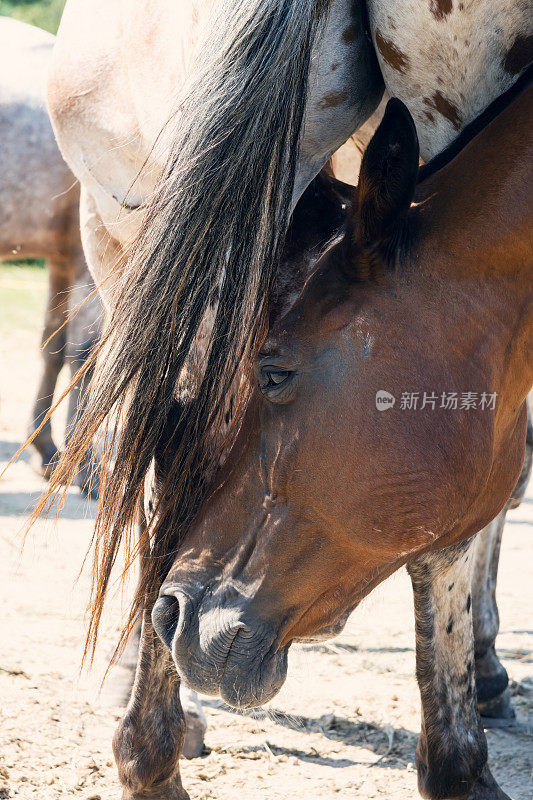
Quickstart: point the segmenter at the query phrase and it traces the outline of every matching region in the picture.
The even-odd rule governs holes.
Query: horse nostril
[[[152,610],[152,621],[155,631],[167,647],[171,648],[173,638],[177,627],[179,616],[179,602],[177,597],[165,595],[158,598]]]

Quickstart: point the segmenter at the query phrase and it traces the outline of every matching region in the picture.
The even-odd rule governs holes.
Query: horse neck
[[[481,278],[491,274],[508,279],[509,289],[524,297],[532,283],[533,269],[531,254],[533,231],[533,212],[531,200],[533,145],[529,127],[533,108],[533,89],[529,86],[464,146],[455,158],[419,185],[415,214],[418,218],[421,242],[434,252],[454,256],[447,259],[446,270]]]
[[[413,216],[417,221],[417,264],[424,264],[431,280],[438,280],[449,294],[471,310],[474,321],[494,355],[500,354],[507,389],[518,403],[524,400],[533,382],[533,260],[531,256],[533,245],[533,205],[531,197],[533,148],[529,127],[533,108],[533,90],[529,88],[524,91],[470,141],[454,159],[420,185]]]

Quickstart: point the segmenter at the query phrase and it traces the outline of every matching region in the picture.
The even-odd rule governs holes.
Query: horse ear
[[[408,212],[417,182],[419,159],[419,146],[415,125],[408,109],[398,98],[392,98],[388,103],[382,120],[368,146],[362,159],[356,196],[347,232],[347,254],[357,270],[357,264],[352,261],[370,250],[377,252],[393,238],[397,230],[397,225]]]

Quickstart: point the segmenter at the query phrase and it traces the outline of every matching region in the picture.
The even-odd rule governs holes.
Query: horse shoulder
[[[121,84],[120,44],[122,29],[119,17],[119,3],[95,1],[87,3],[72,0],[67,4],[58,36],[48,78],[48,107],[56,138],[64,158],[81,184],[94,198],[102,221],[110,225],[115,222],[130,186],[146,156],[139,133],[134,106],[127,87]],[[138,198],[128,200],[132,205],[137,204]]]

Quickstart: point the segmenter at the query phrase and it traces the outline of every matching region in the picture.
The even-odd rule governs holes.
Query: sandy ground
[[[343,635],[327,645],[293,647],[287,684],[265,712],[241,716],[206,698],[209,756],[183,763],[183,780],[193,799],[279,800],[298,796],[314,798],[392,798],[402,800],[417,798],[413,760],[419,725],[419,700],[414,674],[414,640],[411,592],[403,570],[378,589],[352,617]],[[27,513],[43,488],[25,453],[0,482],[0,798],[118,800],[120,793],[111,752],[111,738],[121,711],[96,692],[106,657],[115,640],[120,618],[120,597],[112,602],[93,675],[79,675],[88,580],[86,572],[75,582],[90,537],[95,504],[82,500],[76,490],[71,491],[59,520],[40,520],[20,556],[20,536]],[[513,800],[530,800],[533,796],[533,594],[531,572],[533,549],[533,486],[524,503],[509,515],[501,562],[499,589],[501,623],[498,651],[511,677],[519,723],[515,728],[488,732],[491,767]],[[39,315],[31,312],[22,319],[10,317],[9,331],[0,316],[0,470],[23,438],[37,372]],[[45,288],[43,283],[31,288],[33,307],[38,308]],[[12,277],[3,288],[14,289]],[[0,279],[0,305],[5,298]],[[13,321],[22,322],[13,332]]]

